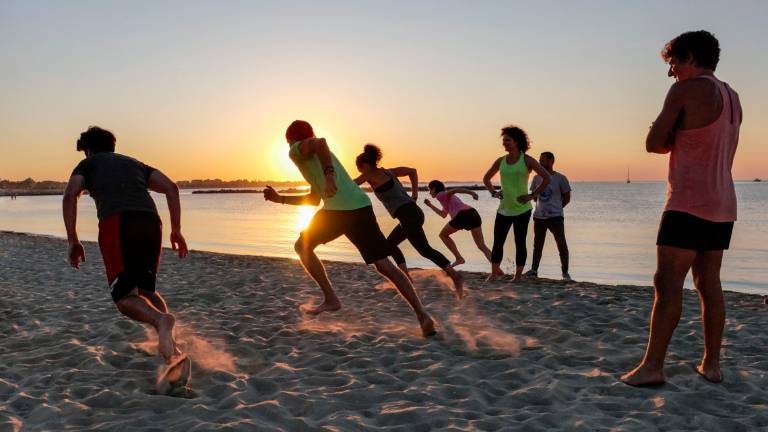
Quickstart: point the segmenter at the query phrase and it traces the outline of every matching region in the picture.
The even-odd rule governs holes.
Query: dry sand
[[[178,337],[194,362],[190,399],[153,394],[158,364],[153,333],[117,313],[107,291],[100,256],[94,243],[85,244],[89,260],[77,272],[66,265],[66,243],[60,239],[0,232],[0,431],[31,430],[140,430],[144,431],[261,430],[510,430],[553,431],[684,430],[751,431],[768,429],[768,308],[759,296],[727,292],[729,311],[723,353],[724,384],[714,385],[702,380],[691,367],[701,355],[702,339],[696,294],[686,291],[683,317],[671,345],[667,366],[668,384],[658,389],[634,389],[617,381],[617,376],[634,366],[644,350],[652,292],[650,288],[541,281],[512,284],[508,280],[484,284],[482,274],[467,274],[469,297],[459,305],[441,273],[433,270],[415,271],[418,293],[439,324],[439,336],[429,339],[421,338],[413,315],[386,282],[363,264],[328,263],[328,271],[345,306],[341,312],[312,318],[301,315],[297,306],[317,296],[317,289],[295,260],[194,252],[184,262],[165,250],[158,285],[179,321]]]

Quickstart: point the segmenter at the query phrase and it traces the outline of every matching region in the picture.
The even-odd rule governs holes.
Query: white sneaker
[[[573,280],[569,274],[570,273],[563,273],[562,276],[562,280],[567,281],[573,281]]]

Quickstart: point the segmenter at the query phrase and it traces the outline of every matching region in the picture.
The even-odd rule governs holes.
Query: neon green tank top
[[[289,156],[300,171],[305,180],[310,184],[312,190],[321,196],[324,210],[353,210],[373,205],[368,196],[352,179],[333,153],[331,153],[332,164],[335,172],[337,191],[335,195],[329,198],[325,196],[325,177],[321,163],[317,155],[306,158],[302,155],[299,149],[300,142],[295,142],[290,147]]]
[[[525,154],[521,154],[517,161],[512,164],[508,164],[506,155],[501,158],[499,168],[503,197],[500,202],[497,212],[502,215],[507,216],[516,216],[532,209],[532,205],[530,201],[524,204],[517,201],[517,196],[528,194],[528,186],[529,172],[525,162]]]

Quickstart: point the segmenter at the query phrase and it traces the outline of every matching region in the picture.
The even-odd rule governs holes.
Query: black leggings
[[[450,262],[444,255],[430,246],[422,226],[425,220],[424,213],[415,202],[399,207],[395,213],[395,218],[400,222],[389,235],[387,239],[393,250],[392,256],[398,265],[405,263],[405,258],[398,245],[407,238],[420,255],[430,260],[441,269],[446,268]]]
[[[532,211],[530,210],[516,216],[505,216],[498,213],[496,215],[494,227],[494,237],[491,260],[492,264],[497,264],[501,263],[503,256],[503,247],[509,231],[511,227],[513,227],[515,246],[516,251],[515,260],[515,265],[521,267],[525,265],[527,256],[526,238]]]

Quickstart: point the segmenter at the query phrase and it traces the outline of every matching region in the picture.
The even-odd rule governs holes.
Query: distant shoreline
[[[238,193],[262,193],[265,189],[208,189],[204,190],[196,190],[191,193],[194,194],[222,194],[231,193],[229,194]],[[471,185],[459,185],[455,186],[451,185],[448,189],[462,188],[475,191],[486,190],[485,186],[476,184]],[[300,193],[307,192],[308,188],[289,188],[287,189],[278,190],[279,193],[285,193],[289,194],[294,193]],[[366,192],[373,192],[372,188],[368,186],[360,186]],[[428,191],[428,186],[419,186],[418,191]],[[410,191],[410,184],[405,184],[406,189]]]
[[[193,189],[192,194],[240,194],[263,193],[264,186],[258,186],[245,188],[241,187],[212,187],[208,188],[188,185],[189,181],[182,181],[179,186],[181,190],[188,190]],[[55,196],[63,194],[63,187],[60,189],[32,189],[0,188],[0,197],[15,196],[19,197],[24,196]],[[281,193],[301,193],[309,190],[305,187],[293,187],[293,185],[302,186],[306,186],[299,182],[262,182],[265,184],[280,186],[286,186],[290,185],[291,187],[277,190]],[[485,186],[477,182],[454,182],[448,181],[444,182],[449,189],[458,188],[463,188],[475,191],[482,191],[486,189]],[[625,180],[618,181],[575,181],[571,183],[610,183],[625,184]],[[751,180],[735,180],[734,183],[768,183],[762,179],[756,178]],[[664,183],[664,180],[632,181],[632,184],[657,183]],[[428,191],[427,185],[419,185],[419,191]],[[366,185],[361,188],[367,192],[372,192],[371,188]],[[410,184],[404,183],[405,188],[410,190]]]

